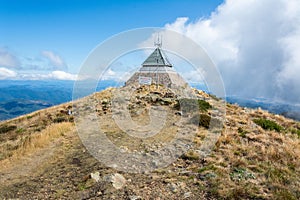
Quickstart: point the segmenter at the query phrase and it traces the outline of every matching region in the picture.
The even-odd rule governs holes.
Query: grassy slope
[[[131,196],[139,196],[145,199],[157,198],[164,199],[182,199],[186,197],[190,199],[212,198],[223,199],[300,199],[300,141],[299,137],[300,123],[280,116],[273,115],[265,111],[241,108],[235,105],[227,104],[226,109],[227,114],[222,133],[213,151],[208,157],[199,158],[195,151],[202,143],[207,130],[201,126],[196,135],[192,149],[169,167],[147,174],[133,174],[120,172],[127,180],[126,186],[117,191],[109,182],[102,180],[97,183],[88,176],[91,172],[99,171],[102,178],[117,171],[107,167],[89,155],[78,138],[72,118],[65,113],[70,107],[70,103],[57,106],[1,123],[2,133],[0,133],[0,198],[22,198],[26,199],[39,198],[91,198],[114,199],[127,199]],[[110,90],[93,95],[99,102],[98,110],[100,117],[110,116],[110,110],[100,102],[105,98],[110,98]],[[266,130],[253,122],[259,118],[268,119],[275,122],[283,128],[279,131],[273,130]],[[118,128],[108,137],[114,138]],[[209,99],[210,104],[214,105],[214,99]]]

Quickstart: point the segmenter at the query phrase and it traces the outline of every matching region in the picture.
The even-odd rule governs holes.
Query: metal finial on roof
[[[154,45],[158,47],[159,49],[162,45],[162,39],[160,35],[158,33],[157,35],[157,39],[154,43]]]

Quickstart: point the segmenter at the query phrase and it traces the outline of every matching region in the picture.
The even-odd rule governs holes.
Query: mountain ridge
[[[111,99],[113,91],[122,92],[124,88],[110,88],[78,100],[52,107],[0,123],[0,146],[1,150],[0,163],[2,167],[0,171],[0,197],[30,199],[34,198],[87,199],[215,199],[298,199],[300,195],[300,168],[299,164],[300,148],[300,123],[282,116],[271,114],[264,110],[244,108],[231,104],[226,103],[226,116],[220,136],[210,154],[205,157],[200,156],[197,151],[201,146],[209,131],[207,121],[200,120],[193,124],[198,126],[190,149],[168,166],[144,173],[129,173],[108,167],[91,156],[76,133],[76,106],[88,112],[92,109],[101,120],[103,128],[108,138],[126,152],[135,151],[155,152],[170,139],[162,135],[157,135],[159,140],[143,140],[135,142],[122,133],[111,121],[112,109]],[[145,123],[147,119],[147,107],[158,105],[163,106],[171,115],[170,120],[179,118],[182,113],[178,110],[176,97],[166,93],[166,89],[153,86],[140,88],[134,96],[129,99],[131,116],[140,123]],[[221,101],[201,91],[195,90],[199,96],[212,107],[201,101],[201,106],[207,108],[199,111],[203,119],[207,116],[212,118],[215,114],[214,107]],[[169,123],[168,130],[172,136],[174,128],[180,129],[180,124]],[[67,115],[70,109],[75,110],[74,115]],[[274,130],[274,123],[280,127]]]
[[[13,118],[19,115],[25,114],[41,109],[45,106],[31,106],[29,105],[24,107],[24,109],[19,107],[19,112],[11,114],[3,109],[2,105],[8,102],[21,101],[41,101],[48,105],[44,107],[50,107],[52,105],[57,105],[62,103],[71,101],[72,97],[74,81],[43,81],[37,80],[33,81],[23,81],[0,80],[0,111],[0,120],[4,120]],[[226,101],[239,104],[240,106],[252,108],[257,108],[261,107],[262,109],[267,110],[275,114],[280,114],[292,119],[300,121],[300,107],[292,104],[277,102],[273,102],[269,100],[263,99],[246,99],[241,97],[235,96],[227,96]],[[100,91],[111,86],[118,87],[123,84],[115,81],[110,80],[100,81],[95,91]],[[202,90],[207,91],[207,89],[204,85],[192,83],[192,87]]]

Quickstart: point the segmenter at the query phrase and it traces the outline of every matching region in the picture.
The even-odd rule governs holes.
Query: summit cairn
[[[125,84],[126,86],[131,85],[136,86],[156,84],[157,85],[162,85],[166,87],[171,88],[186,87],[187,85],[186,81],[175,71],[172,65],[169,61],[166,55],[161,48],[162,44],[158,36],[158,40],[154,43],[156,48],[148,58],[142,63],[142,67],[136,72],[128,80]]]

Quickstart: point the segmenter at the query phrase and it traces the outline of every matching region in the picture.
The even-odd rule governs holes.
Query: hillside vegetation
[[[201,91],[193,90],[194,95],[198,99],[182,98],[171,90],[161,87],[152,86],[138,88],[131,96],[127,107],[133,121],[145,126],[149,120],[149,107],[154,106],[162,106],[168,115],[166,123],[167,127],[160,133],[152,137],[142,139],[129,136],[119,128],[112,118],[113,114],[112,105],[113,94],[126,92],[126,88],[110,88],[79,100],[75,102],[64,104],[39,111],[0,123],[0,199],[18,198],[23,199],[131,199],[234,199],[300,199],[300,123],[279,115],[274,115],[260,109],[249,109],[226,103]],[[192,125],[197,127],[190,149],[171,164],[166,167],[149,172],[137,173],[130,173],[110,168],[90,155],[77,134],[76,119],[78,113],[92,113],[96,113],[97,119],[106,136],[117,146],[128,152],[140,151],[146,154],[155,152],[174,138],[177,130],[184,128],[175,122],[186,115],[190,116]],[[219,131],[220,136],[210,153],[206,156],[201,155],[198,150],[204,142],[210,131]],[[226,118],[222,119],[218,116],[221,103],[226,106]],[[67,115],[70,109],[74,110],[73,115]],[[84,125],[88,128],[92,127],[88,122]],[[211,124],[218,124],[211,130]],[[193,106],[199,107],[196,111]]]

